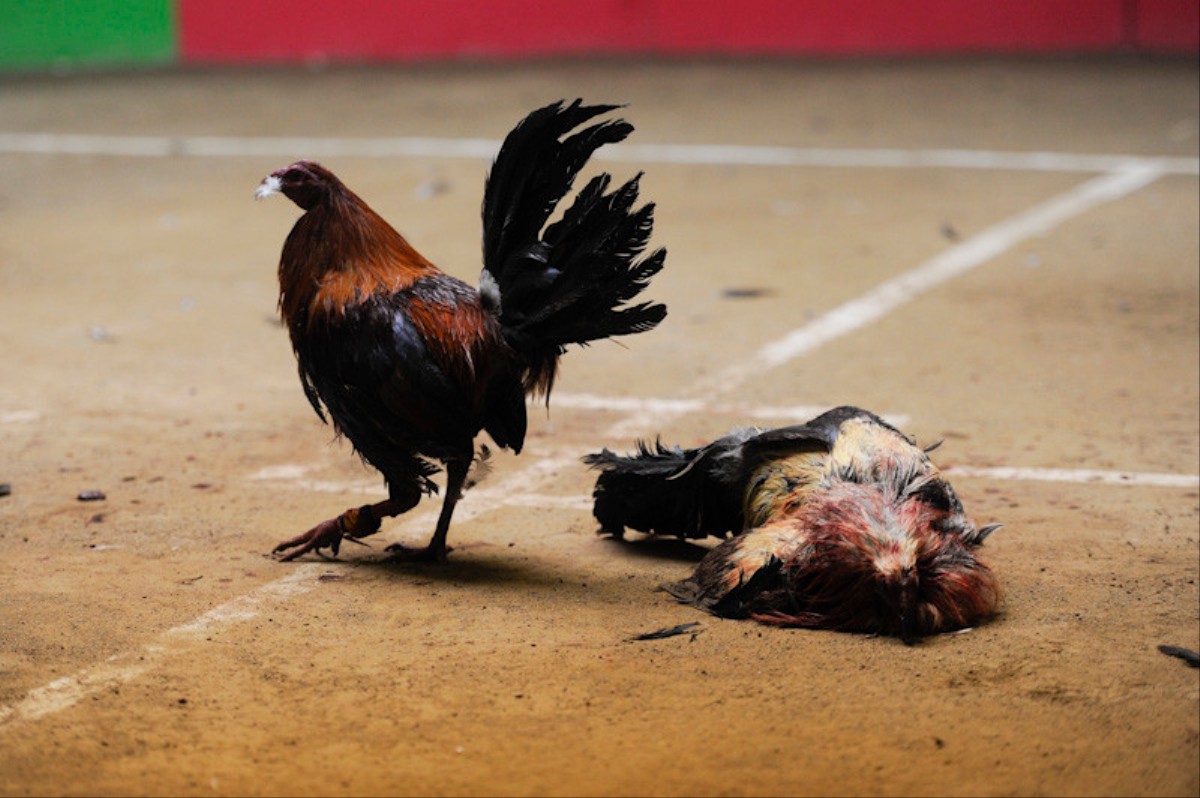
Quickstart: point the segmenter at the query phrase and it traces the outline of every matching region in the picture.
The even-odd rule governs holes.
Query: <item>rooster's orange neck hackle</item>
[[[285,241],[279,267],[280,311],[286,324],[306,326],[343,315],[347,309],[373,295],[398,292],[419,279],[441,271],[421,255],[398,232],[328,170],[313,162],[301,161],[272,174],[267,185],[294,200],[306,213],[299,219]]]

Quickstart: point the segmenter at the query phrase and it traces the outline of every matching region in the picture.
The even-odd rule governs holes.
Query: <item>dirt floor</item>
[[[0,78],[0,482],[12,485],[0,505],[0,793],[7,795],[603,794],[608,795],[1197,795],[1200,791],[1200,672],[1156,650],[1161,643],[1200,649],[1200,265],[1196,62],[1139,60],[941,61],[921,62],[606,62],[433,68],[265,70]],[[316,419],[300,391],[286,334],[275,319],[277,254],[298,209],[285,201],[252,202],[260,177],[300,156],[319,156],[436,263],[474,283],[478,271],[479,207],[486,160],[453,155],[450,139],[498,140],[526,111],[557,97],[627,102],[636,145],[672,145],[603,160],[618,177],[643,169],[669,263],[650,291],[671,313],[653,333],[568,354],[550,411],[533,408],[525,453],[497,455],[495,473],[460,504],[448,565],[417,567],[386,562],[383,544],[426,539],[437,507],[431,502],[335,561],[274,562],[273,544],[347,508],[383,497],[381,481]],[[638,538],[625,545],[595,536],[583,454],[656,434],[690,446],[744,423],[789,424],[844,402],[892,416],[923,443],[946,440],[936,454],[977,522],[1005,522],[983,551],[1006,591],[1001,615],[982,627],[907,647],[892,639],[772,628],[708,617],[654,590],[687,574],[704,547]],[[426,137],[429,155],[368,156],[362,138]],[[697,620],[696,634],[630,643],[638,634]],[[84,134],[111,138],[36,138],[9,134]]]

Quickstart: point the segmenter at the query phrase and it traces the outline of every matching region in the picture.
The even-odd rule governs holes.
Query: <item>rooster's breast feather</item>
[[[524,406],[517,377],[502,359],[482,357],[490,330],[471,314],[472,302],[477,307],[474,290],[443,275],[436,287],[423,280],[397,293],[373,296],[347,309],[341,317],[325,326],[316,326],[295,342],[302,373],[337,425],[366,459],[387,472],[377,459],[386,459],[385,449],[396,448],[437,458],[469,454],[474,436],[485,426],[501,446],[519,448],[524,436]]]

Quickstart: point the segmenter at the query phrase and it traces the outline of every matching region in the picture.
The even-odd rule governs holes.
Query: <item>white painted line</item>
[[[504,504],[509,497],[519,495],[548,482],[567,469],[580,466],[579,454],[552,456],[537,460],[493,483],[484,480],[481,484],[467,491],[455,511],[454,520],[469,520],[480,516]],[[406,516],[404,527],[421,526],[431,533],[440,508],[410,518]]]
[[[568,496],[531,493],[521,493],[507,496],[503,500],[503,504],[507,506],[526,507],[550,507],[591,512],[594,503],[590,496]]]
[[[59,678],[31,691],[16,703],[0,707],[0,729],[11,723],[33,720],[69,708],[91,694],[126,683],[157,666],[166,658],[181,651],[200,637],[258,616],[270,605],[306,593],[317,586],[319,573],[327,567],[320,564],[302,563],[279,579],[212,609],[190,622],[167,630],[139,650],[116,655],[96,665]]]
[[[761,421],[774,420],[787,420],[789,424],[804,423],[832,408],[828,406],[810,405],[782,406],[763,406],[749,407],[732,404],[719,404],[714,406],[714,410]],[[905,415],[880,413],[880,415],[896,426],[905,426],[910,418]]]
[[[371,494],[380,494],[384,489],[384,484],[381,478],[353,480],[324,480],[312,479],[305,477],[314,467],[310,465],[296,464],[283,464],[261,468],[250,475],[249,479],[256,481],[283,482],[290,488],[313,492]]]
[[[940,168],[1053,172],[1109,172],[1140,165],[1152,166],[1167,174],[1200,175],[1200,159],[1185,157],[941,149],[819,148],[726,145],[618,144],[603,148],[596,157],[602,160],[631,163],[659,163],[730,166],[870,168]],[[239,157],[324,158],[331,157],[492,159],[500,146],[499,140],[472,138],[398,137],[363,138],[317,137],[125,136],[112,135],[0,132],[0,153],[168,158],[173,157]]]
[[[35,720],[46,715],[69,708],[90,694],[131,681],[157,665],[164,653],[160,646],[148,645],[136,652],[116,655],[97,665],[54,680],[43,686],[30,691],[24,698],[11,705],[0,706],[0,730],[11,723]]]
[[[547,506],[591,510],[591,497],[564,496],[540,493],[531,490],[566,469],[581,468],[581,455],[553,457],[537,461],[494,485],[483,484],[467,493],[467,497],[476,497],[477,501],[460,505],[461,515],[456,513],[456,520],[476,517],[500,506]],[[943,471],[950,477],[1162,487],[1188,489],[1200,489],[1200,475],[1087,469],[1071,469],[1003,466],[991,467],[960,466],[946,467]],[[338,487],[355,483],[319,482],[304,479],[302,474],[311,470],[310,466],[284,465],[261,469],[250,478],[275,481],[290,489],[314,490],[313,485],[329,486],[314,489],[334,493],[354,492],[353,488]],[[404,516],[402,526],[428,526],[436,520],[437,510]],[[797,416],[798,421],[806,420],[829,408],[821,407]],[[884,418],[900,427],[906,426],[898,421],[908,416],[894,414]],[[597,451],[605,444],[596,444],[580,450]],[[374,484],[369,492],[380,492],[380,486]],[[588,395],[572,396],[589,396],[598,401],[603,397]]]
[[[372,480],[354,480],[350,481],[303,479],[285,480],[289,487],[308,492],[369,495],[377,494],[381,499],[386,490],[382,477]]]
[[[1200,475],[1099,470],[1020,467],[985,467],[955,466],[942,469],[949,479],[971,478],[1041,482],[1117,485],[1187,489],[1200,489]],[[593,505],[592,496],[568,496],[548,494],[531,491],[502,495],[497,503],[504,506],[527,507],[549,507],[591,512]]]
[[[551,400],[553,407],[582,410],[605,411],[625,413],[638,413],[663,411],[681,414],[701,411],[707,407],[703,399],[685,399],[642,397],[619,397],[580,393],[576,394],[564,393],[554,393]]]
[[[630,162],[762,166],[862,168],[936,168],[1068,172],[1109,172],[1137,165],[1153,165],[1165,172],[1187,174],[1200,174],[1200,159],[1186,157],[1101,155],[1049,152],[1016,152],[950,149],[894,149],[812,148],[724,145],[684,145],[618,144],[599,150],[597,159]]]
[[[182,137],[174,140],[177,150],[175,154],[198,157],[252,157],[291,154],[307,158],[331,157],[406,158],[420,157],[489,160],[495,157],[501,142],[484,139],[428,138],[424,137],[359,139],[323,138],[239,138],[217,137]]]
[[[550,456],[533,461],[523,468],[494,483],[486,479],[466,492],[454,515],[456,522],[476,517],[496,507],[511,503],[514,497],[528,495],[529,490],[552,479],[565,470],[577,467],[582,468],[579,454]],[[250,479],[271,483],[290,490],[300,490],[308,492],[375,494],[382,499],[386,489],[382,480],[368,481],[315,480],[304,476],[313,470],[313,466],[298,464],[282,464],[262,468],[250,475]],[[440,510],[440,499],[433,497],[426,499],[427,509],[402,515],[400,528],[427,527],[431,531]]]
[[[944,469],[944,473],[951,478],[964,477],[975,478],[1092,484],[1123,485],[1193,489],[1200,488],[1200,475],[1097,470],[1019,467],[983,467],[955,466]]]
[[[703,399],[685,399],[654,397],[608,396],[585,393],[555,393],[552,399],[553,407],[577,410],[620,413],[647,414],[665,413],[679,415],[701,412],[734,416],[740,419],[760,421],[775,421],[782,420],[792,424],[802,423],[830,409],[823,405],[794,405],[786,406],[752,405],[741,403],[722,403],[712,404]],[[910,419],[908,415],[891,413],[879,414],[895,426],[905,426]]]
[[[827,342],[872,323],[904,304],[949,280],[962,275],[995,258],[1023,241],[1044,233],[1100,204],[1128,195],[1160,177],[1163,172],[1155,166],[1143,164],[1096,177],[1068,191],[988,228],[976,235],[946,250],[914,269],[881,284],[869,292],[834,309],[784,337],[763,347],[748,368],[752,372],[781,365],[807,353]]]
[[[293,572],[250,593],[227,602],[209,611],[190,622],[173,628],[163,634],[163,638],[170,640],[191,636],[193,637],[211,633],[223,627],[256,617],[267,603],[296,597],[313,589],[317,584],[318,572],[327,566],[314,563],[304,563]]]
[[[0,152],[18,154],[61,155],[89,155],[135,157],[167,157],[175,154],[172,145],[173,139],[167,137],[147,136],[110,136],[85,134],[16,133],[0,133]]]
[[[302,464],[283,464],[264,467],[250,475],[249,479],[257,481],[262,480],[296,480],[301,479],[312,470],[313,466]]]

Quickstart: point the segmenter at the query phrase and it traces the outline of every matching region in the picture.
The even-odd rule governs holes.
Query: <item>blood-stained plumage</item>
[[[629,304],[664,265],[665,249],[643,256],[653,226],[653,204],[637,207],[638,176],[613,190],[607,173],[592,178],[553,224],[546,223],[596,148],[625,138],[633,128],[622,120],[599,121],[578,129],[616,106],[586,106],[577,102],[552,104],[531,113],[506,137],[486,182],[483,209],[483,266],[479,290],[437,269],[329,170],[311,161],[300,161],[266,176],[256,193],[261,198],[280,191],[305,211],[285,241],[279,266],[280,312],[291,337],[305,394],[320,418],[331,422],[365,460],[384,474],[388,499],[350,510],[276,546],[285,559],[329,547],[336,555],[343,537],[359,538],[378,531],[381,519],[405,512],[438,488],[431,478],[444,463],[448,475],[443,506],[431,544],[413,553],[397,547],[397,556],[443,559],[448,526],[473,458],[475,436],[485,430],[498,446],[521,452],[526,432],[526,394],[550,395],[558,359],[569,345],[650,330],[666,315],[662,304]]]
[[[921,635],[968,627],[993,614],[1000,595],[994,575],[976,556],[975,550],[999,525],[976,528],[941,472],[912,440],[874,414],[854,407],[839,407],[801,425],[770,430],[740,429],[706,446],[688,450],[640,444],[636,455],[622,458],[606,450],[584,460],[602,471],[595,487],[595,512],[603,532],[620,535],[626,526],[645,532],[694,538],[733,535],[705,555],[690,578],[665,587],[677,599],[726,617],[752,617],[770,624],[892,634],[910,641]]]

